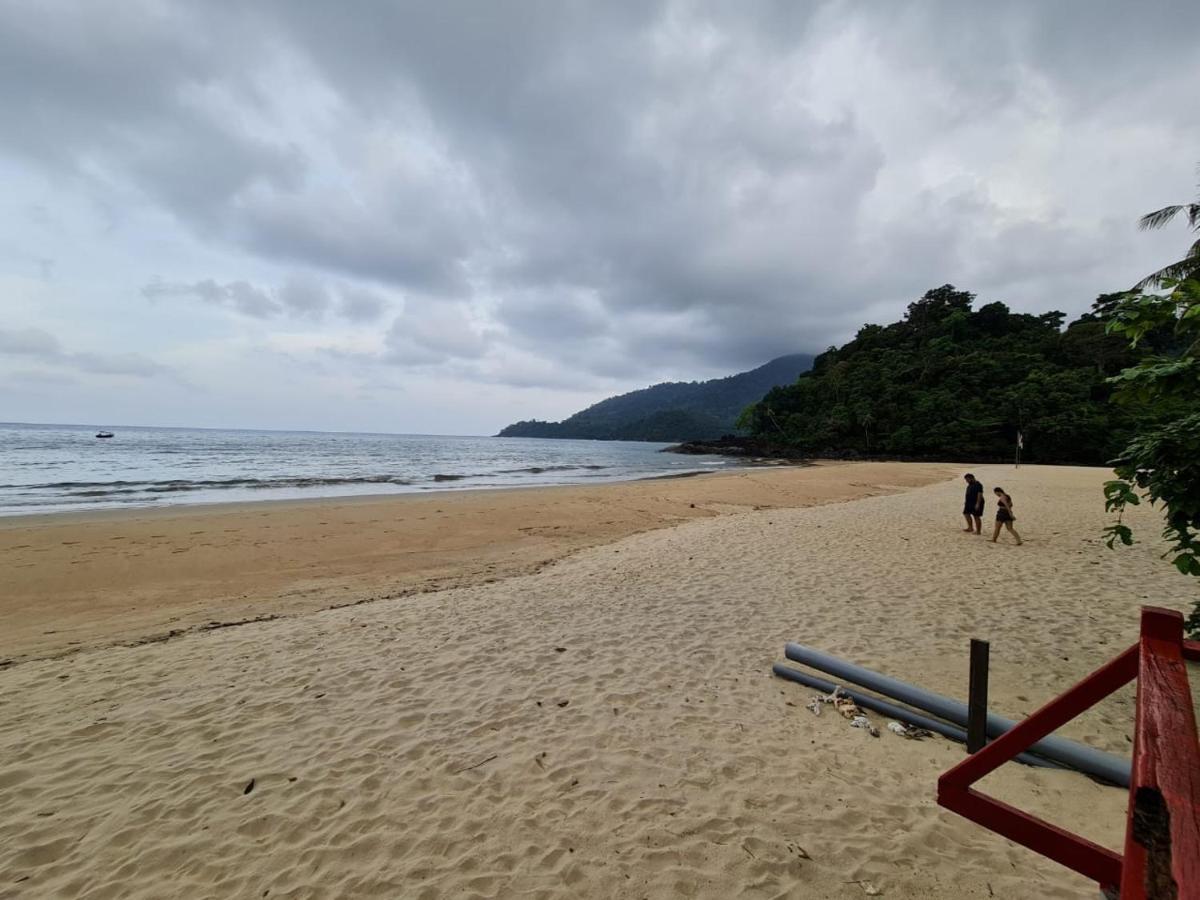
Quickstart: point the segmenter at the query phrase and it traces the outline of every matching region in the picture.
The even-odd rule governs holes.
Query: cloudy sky
[[[1200,150],[1200,2],[923,3],[393,2],[165,0],[0,1],[0,420],[486,434],[517,418],[559,418],[604,396],[662,380],[712,377],[848,339],[862,323],[893,321],[925,289],[949,282],[1022,310],[1083,312],[1097,293],[1123,288],[1185,250],[1186,232],[1137,233],[1138,214],[1193,197]]]

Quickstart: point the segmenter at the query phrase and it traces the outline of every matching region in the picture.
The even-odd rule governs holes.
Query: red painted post
[[[1142,611],[1133,767],[1121,888],[1121,900],[1168,898],[1175,900],[1200,900],[1200,748],[1184,656],[1183,615],[1174,611],[1149,607]]]

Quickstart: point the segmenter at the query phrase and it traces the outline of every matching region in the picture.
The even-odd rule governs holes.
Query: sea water
[[[653,443],[482,437],[131,427],[110,427],[113,438],[96,439],[96,426],[0,424],[0,515],[191,503],[327,497],[560,484],[586,484],[706,471],[736,465],[727,458],[687,456],[659,452],[666,444]]]

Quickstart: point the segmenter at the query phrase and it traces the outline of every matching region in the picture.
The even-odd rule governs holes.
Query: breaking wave
[[[26,491],[51,491],[74,497],[102,497],[133,494],[157,494],[209,490],[236,489],[285,489],[378,484],[411,485],[413,480],[393,475],[370,475],[366,476],[324,477],[298,476],[267,478],[249,478],[143,481],[120,480],[103,482],[69,481],[30,485],[0,485],[0,488],[16,488]]]

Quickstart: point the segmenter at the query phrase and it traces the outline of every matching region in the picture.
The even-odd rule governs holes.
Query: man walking
[[[984,486],[970,472],[963,476],[967,484],[963,512],[967,527],[963,530],[967,533],[981,534],[982,518],[985,504],[984,495]]]

